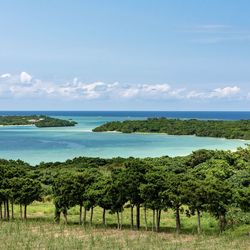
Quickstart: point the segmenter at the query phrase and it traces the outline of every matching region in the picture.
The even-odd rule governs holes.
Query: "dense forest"
[[[192,135],[210,137],[218,137],[232,139],[241,139],[250,140],[250,120],[224,121],[226,120],[198,120],[194,119],[186,120],[175,119],[159,118],[150,118],[146,120],[133,120],[109,122],[92,130],[95,132],[114,131],[119,131],[125,133],[143,132],[156,133],[166,133],[170,135]]]
[[[6,126],[9,125],[34,125],[37,127],[59,127],[74,126],[78,123],[77,122],[69,120],[65,120],[51,117],[43,115],[31,115],[29,116],[0,116],[0,125]]]
[[[130,226],[139,230],[141,226],[141,220],[144,219],[145,230],[148,230],[147,211],[152,211],[152,230],[161,231],[161,212],[170,209],[175,212],[177,233],[181,232],[181,224],[180,214],[185,213],[188,217],[197,215],[197,230],[199,234],[202,230],[201,217],[203,213],[209,213],[218,220],[221,232],[233,223],[233,225],[250,223],[250,147],[244,149],[240,148],[235,152],[226,151],[198,150],[185,157],[166,157],[140,159],[134,158],[119,158],[107,159],[80,157],[64,162],[45,163],[43,162],[36,166],[31,166],[22,161],[0,160],[0,219],[8,221],[16,216],[13,208],[15,203],[20,206],[20,217],[26,220],[28,216],[28,207],[33,201],[47,199],[53,200],[55,208],[55,221],[59,223],[61,213],[67,224],[67,213],[70,208],[77,206],[79,210],[79,224],[86,225],[86,214],[90,212],[90,226],[93,220],[95,207],[103,208],[102,222],[105,227],[106,223],[106,212],[117,215],[117,228],[121,229],[123,225],[122,214],[125,208],[129,208],[131,212]],[[233,219],[228,215],[234,213]]]

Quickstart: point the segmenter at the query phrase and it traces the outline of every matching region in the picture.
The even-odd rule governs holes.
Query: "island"
[[[16,116],[12,115],[14,116],[0,116],[0,126],[16,126],[21,125],[19,126],[31,125],[35,125],[35,126],[40,128],[47,127],[63,127],[74,126],[78,123],[76,122],[71,120],[67,120],[56,118],[51,117],[44,115],[36,115],[20,116]]]
[[[116,131],[124,133],[133,133],[137,132],[146,133],[165,133],[171,135],[193,135],[205,137],[214,137],[232,139],[237,139],[250,140],[250,120],[239,120],[235,121],[223,120],[199,120],[195,119],[183,120],[179,119],[157,118],[150,118],[146,120],[137,120],[115,121],[106,123],[93,129],[93,132],[99,132]]]

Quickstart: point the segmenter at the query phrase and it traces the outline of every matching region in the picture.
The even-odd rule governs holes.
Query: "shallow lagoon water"
[[[153,157],[167,155],[171,156],[186,155],[195,150],[203,148],[208,149],[222,149],[233,150],[240,146],[244,146],[248,141],[236,140],[230,140],[218,138],[210,138],[190,136],[171,136],[163,134],[125,134],[113,132],[103,133],[96,133],[90,132],[93,128],[108,121],[134,119],[145,119],[145,117],[111,116],[56,116],[65,119],[72,119],[78,122],[78,125],[74,127],[54,128],[38,128],[34,126],[12,126],[0,127],[0,158],[13,159],[21,159],[32,164],[37,164],[42,161],[46,162],[51,161],[62,161],[79,156],[88,156],[109,158],[118,156],[125,157],[133,156],[136,157]]]

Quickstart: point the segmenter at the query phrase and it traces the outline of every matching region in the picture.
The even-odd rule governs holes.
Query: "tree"
[[[171,204],[169,204],[169,202],[168,198],[165,192],[166,190],[166,180],[165,173],[166,172],[161,169],[152,169],[152,170],[146,173],[145,175],[145,179],[146,183],[142,183],[140,186],[141,197],[142,197],[144,201],[145,211],[145,219],[146,229],[147,227],[146,212],[146,208],[148,208],[152,209],[153,213],[153,217],[152,230],[154,230],[154,226],[158,232],[160,228],[160,225],[161,211]],[[155,210],[156,212],[156,226],[155,223]]]
[[[225,227],[227,223],[226,218],[226,214],[232,202],[233,193],[232,186],[228,181],[221,181],[215,178],[213,179],[209,179],[205,180],[205,182],[207,197],[208,211],[218,219],[219,219],[219,223],[220,229],[221,232],[225,230]]]
[[[123,184],[126,188],[127,195],[127,199],[130,201],[131,211],[131,226],[132,228],[134,223],[133,220],[133,209],[135,205],[136,207],[136,226],[139,231],[140,227],[140,205],[144,202],[140,194],[140,185],[144,183],[145,181],[145,174],[148,168],[147,164],[137,159],[130,159],[129,161],[125,163],[125,171],[123,177]]]
[[[63,213],[65,220],[66,224],[67,222],[67,210],[71,207],[72,207],[76,205],[76,198],[75,194],[76,186],[74,180],[74,176],[70,173],[66,172],[66,173],[61,174],[56,178],[55,179],[53,185],[53,192],[55,208],[55,220],[58,224],[60,221],[60,216],[61,212]]]
[[[41,191],[42,193],[41,185],[39,181],[28,178],[19,178],[16,180],[18,183],[17,185],[21,187],[16,195],[16,202],[24,206],[24,218],[26,221],[27,217],[27,206],[36,200],[40,200],[41,198]]]
[[[124,204],[128,201],[127,196],[128,192],[127,188],[124,184],[124,170],[122,169],[114,169],[111,171],[111,175],[112,183],[108,194],[109,194],[108,198],[111,202],[111,213],[116,213],[117,215],[117,225],[118,229],[121,229],[123,224],[122,219],[122,215]]]
[[[194,167],[204,162],[205,162],[213,157],[214,153],[214,151],[210,150],[202,149],[200,150],[194,151],[193,153],[189,155],[187,164],[192,167]]]
[[[197,214],[197,227],[198,235],[201,231],[201,212],[207,210],[207,196],[205,182],[196,178],[191,174],[189,174],[188,176],[187,174],[187,178],[183,183],[183,189],[184,195],[183,200],[184,198],[184,203],[188,205],[189,209],[191,212],[191,214]]]
[[[17,191],[21,191],[19,189],[17,190],[13,189],[13,184],[15,183],[11,180],[14,179],[19,178],[23,178],[26,176],[29,169],[29,166],[25,163],[19,160],[15,161],[11,160],[10,161],[4,160],[0,160],[0,193],[1,213],[2,217],[9,220],[10,216],[9,201],[11,204],[11,214],[12,220],[14,217],[14,208],[15,196],[17,195]],[[2,202],[4,206],[4,214],[2,214]]]
[[[89,187],[87,195],[90,197],[92,197],[93,200],[95,200],[96,204],[97,205],[103,209],[103,215],[102,217],[103,225],[107,226],[106,225],[106,211],[112,209],[112,195],[111,197],[112,191],[112,179],[110,175],[108,174],[103,174],[105,173],[101,174],[93,184]]]
[[[241,208],[243,211],[248,212],[250,211],[250,166],[246,166],[248,167],[239,170],[230,178],[230,182],[231,182],[233,186],[234,196],[234,205],[237,207]]]
[[[203,182],[204,187],[203,191],[206,195],[206,206],[209,212],[219,220],[220,231],[224,230],[227,222],[226,219],[226,214],[229,208],[233,201],[233,188],[232,184],[229,180],[233,175],[235,171],[233,166],[229,165],[228,162],[223,159],[211,159],[195,167],[192,171],[193,176],[199,180]],[[217,157],[221,157],[221,154],[218,154]]]
[[[96,182],[96,180],[98,177],[99,173],[98,171],[90,170],[85,170],[85,171],[78,173],[77,173],[72,176],[74,184],[74,188],[72,191],[74,196],[75,204],[79,205],[80,209],[79,214],[79,224],[82,224],[82,209],[84,206],[84,224],[86,224],[86,216],[87,210],[91,209],[91,222],[92,224],[93,212],[93,207],[95,204],[95,200],[90,196],[92,195],[88,192],[92,184]]]
[[[175,212],[176,220],[176,231],[179,235],[181,228],[180,213],[180,209],[181,207],[184,203],[186,199],[185,194],[185,192],[183,184],[186,180],[186,176],[184,173],[180,174],[168,173],[166,179],[166,191],[164,191],[164,194],[170,202],[172,208]]]

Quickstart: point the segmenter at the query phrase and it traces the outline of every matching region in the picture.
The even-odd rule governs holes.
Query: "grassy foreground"
[[[9,222],[0,222],[0,235],[1,249],[186,249],[250,249],[250,237],[248,233],[250,230],[250,225],[235,226],[226,230],[223,234],[219,234],[218,229],[217,221],[209,215],[205,213],[202,217],[202,222],[203,232],[200,236],[196,234],[196,217],[188,218],[182,213],[182,234],[176,235],[174,229],[175,221],[173,212],[170,210],[163,213],[160,233],[152,232],[150,228],[145,231],[142,217],[142,231],[131,230],[129,226],[129,210],[125,209],[123,216],[124,226],[122,230],[116,230],[116,215],[107,214],[107,221],[108,225],[106,228],[101,225],[102,211],[99,207],[94,209],[94,223],[91,228],[88,224],[86,227],[78,225],[78,206],[70,209],[68,218],[70,223],[66,226],[62,220],[60,225],[53,223],[54,208],[52,202],[47,202],[43,203],[35,202],[28,208],[28,218],[27,222],[21,221],[18,217],[18,207],[15,208],[16,219]],[[149,227],[151,222],[151,215],[149,211],[148,216]]]

